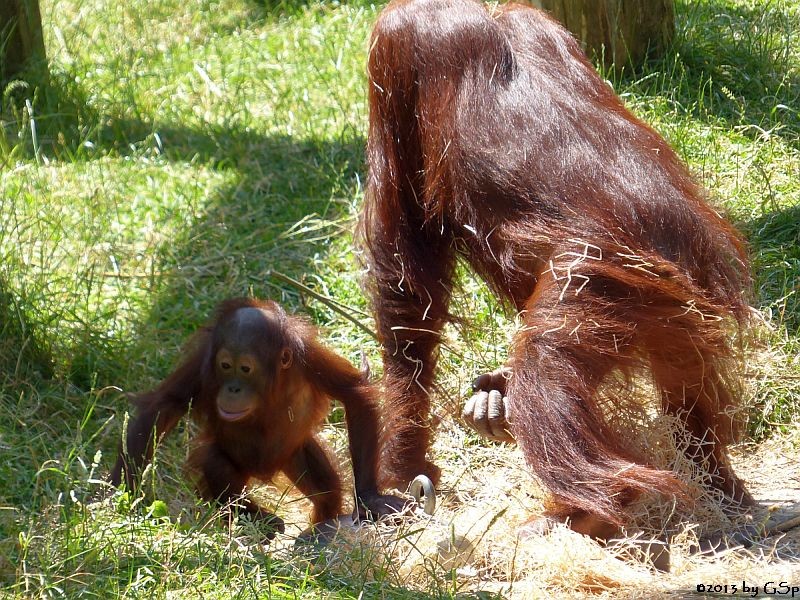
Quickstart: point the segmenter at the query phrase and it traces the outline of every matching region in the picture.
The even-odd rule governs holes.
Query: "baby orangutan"
[[[273,530],[284,532],[283,520],[248,499],[238,500],[250,478],[269,480],[281,470],[313,504],[312,524],[318,524],[338,516],[342,509],[342,484],[329,454],[315,434],[330,409],[330,398],[344,404],[359,515],[376,517],[401,511],[405,502],[399,497],[378,494],[377,474],[379,414],[374,399],[375,392],[364,373],[319,343],[315,330],[300,318],[288,315],[276,303],[244,298],[225,301],[218,308],[214,322],[197,333],[191,350],[171,375],[154,390],[137,398],[138,413],[127,431],[127,452],[121,451],[110,480],[117,486],[124,477],[129,489],[135,485],[135,476],[153,455],[154,441],[169,433],[190,407],[202,429],[196,448],[191,452],[190,463],[199,473],[202,496],[225,503],[236,499],[247,513],[270,523]]]

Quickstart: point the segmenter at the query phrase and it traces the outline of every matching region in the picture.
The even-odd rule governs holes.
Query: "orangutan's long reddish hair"
[[[636,456],[610,422],[601,404],[599,387],[612,376],[652,375],[664,410],[681,416],[695,438],[701,457],[717,476],[713,483],[734,499],[749,501],[748,492],[728,467],[725,450],[734,435],[730,409],[737,403],[726,375],[731,352],[730,326],[744,323],[749,311],[742,292],[749,286],[746,252],[735,230],[706,203],[705,195],[665,140],[634,116],[593,69],[570,34],[539,10],[512,5],[490,9],[470,0],[393,1],[379,17],[372,36],[369,58],[369,182],[359,231],[369,267],[368,285],[384,350],[387,430],[383,467],[388,480],[398,485],[422,471],[436,478],[439,470],[425,459],[429,443],[429,397],[441,328],[446,323],[456,261],[463,258],[500,296],[522,314],[523,330],[516,336],[508,365],[514,371],[507,388],[512,430],[530,467],[555,497],[555,516],[592,515],[611,523],[621,523],[624,506],[641,491],[681,492],[672,473],[650,467],[646,456]],[[612,399],[618,404],[635,400],[623,394]]]

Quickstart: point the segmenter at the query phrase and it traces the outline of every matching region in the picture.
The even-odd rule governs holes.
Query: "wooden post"
[[[640,65],[648,55],[658,56],[666,49],[674,33],[674,0],[532,0],[533,4],[547,10],[580,40],[589,57],[593,55],[607,66],[614,64],[618,68],[629,64]]]
[[[41,16],[38,0],[0,0],[0,81],[7,81],[22,71],[26,66],[44,62],[46,57],[42,29]]]

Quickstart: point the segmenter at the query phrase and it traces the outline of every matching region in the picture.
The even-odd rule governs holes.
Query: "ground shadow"
[[[743,225],[743,230],[750,243],[758,307],[772,311],[775,321],[785,326],[790,335],[800,335],[800,283],[797,278],[800,271],[800,204],[783,209],[773,210]]]
[[[306,9],[309,5],[314,4],[313,0],[249,0],[250,4],[255,6],[264,11],[264,14],[268,16],[279,16],[296,14]],[[370,6],[370,2],[363,0],[341,0],[336,3],[338,5],[357,5]]]
[[[671,46],[661,58],[655,59],[636,70],[623,72],[620,84],[636,86],[642,93],[671,96],[676,99],[675,107],[697,118],[726,119],[734,126],[752,124],[781,136],[794,147],[800,147],[800,112],[795,108],[800,100],[800,76],[788,50],[789,39],[800,25],[778,7],[735,4],[718,0],[706,2],[684,1],[676,5],[676,32]],[[762,132],[755,128],[743,134],[757,136]]]
[[[27,316],[23,299],[0,278],[0,455],[5,458],[0,463],[0,504],[3,508],[0,512],[0,587],[6,581],[12,581],[17,550],[14,540],[18,534],[15,511],[8,509],[19,502],[29,502],[30,495],[20,495],[16,493],[19,488],[15,484],[22,480],[29,481],[35,477],[33,469],[20,473],[20,463],[25,460],[17,457],[18,446],[25,443],[33,428],[28,428],[27,407],[24,397],[27,388],[52,377],[52,362],[49,350]]]
[[[309,4],[309,0],[250,0],[250,3],[262,10],[268,15],[274,15],[295,14],[307,8]]]
[[[51,74],[38,69],[23,74],[0,90],[0,136],[4,136],[6,140],[0,140],[0,147],[14,148],[15,155],[31,156],[44,154],[57,160],[74,160],[81,156],[88,156],[91,151],[91,145],[86,143],[91,137],[91,133],[101,127],[104,116],[92,108],[87,91],[77,82],[63,73]],[[36,130],[32,131],[30,122],[35,122]],[[0,157],[0,170],[5,166]]]
[[[53,375],[50,350],[44,345],[44,341],[31,324],[25,312],[24,302],[15,291],[9,289],[4,281],[0,280],[0,380],[10,378],[16,380],[29,377],[49,378]]]

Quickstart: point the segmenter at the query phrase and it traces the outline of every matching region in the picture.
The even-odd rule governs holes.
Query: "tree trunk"
[[[7,81],[22,71],[26,66],[39,62],[44,62],[46,57],[42,29],[41,17],[38,0],[0,0],[0,81]]]
[[[648,55],[658,56],[668,47],[674,32],[674,0],[532,0],[534,4],[548,11],[579,39],[588,55],[593,55],[607,66],[640,65]]]

